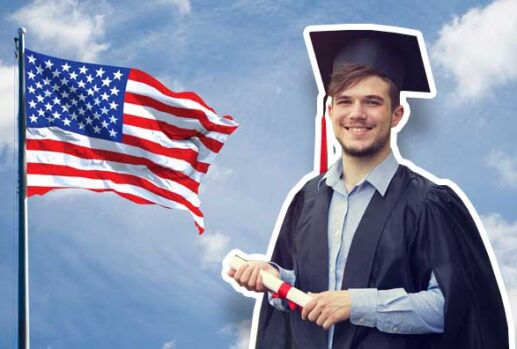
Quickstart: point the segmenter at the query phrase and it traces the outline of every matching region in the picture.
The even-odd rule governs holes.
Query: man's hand
[[[228,270],[228,275],[236,280],[238,284],[244,287],[248,290],[258,292],[264,292],[268,290],[263,284],[261,276],[259,274],[260,270],[267,272],[276,277],[279,277],[279,271],[268,263],[263,261],[250,261],[245,264],[241,266],[238,270],[232,269]]]
[[[338,322],[349,319],[351,312],[351,297],[349,292],[345,290],[340,291],[329,291],[313,294],[311,293],[312,300],[307,303],[304,307],[301,315],[304,320],[308,320],[315,322],[326,330]]]

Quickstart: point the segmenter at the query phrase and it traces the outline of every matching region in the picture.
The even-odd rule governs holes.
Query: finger
[[[307,320],[307,317],[312,311],[316,305],[316,301],[314,299],[310,301],[303,307],[301,316],[303,320]]]
[[[325,330],[329,330],[335,323],[335,322],[332,316],[329,316],[323,323],[323,325],[322,325]]]
[[[315,322],[320,318],[323,312],[322,306],[318,304],[308,315],[308,320]]]
[[[230,269],[227,271],[227,275],[231,277],[235,277],[234,276],[236,272],[236,270],[234,269]]]
[[[255,267],[256,266],[250,265],[243,271],[243,272],[241,276],[241,282],[244,284],[248,284],[250,277]]]
[[[325,312],[321,312],[315,321],[317,325],[322,326],[325,322],[327,320],[328,316]]]
[[[251,274],[249,279],[248,284],[250,288],[257,289],[257,279],[259,275],[260,270],[258,267],[254,267]]]
[[[234,278],[240,283],[241,276],[244,271],[245,270],[250,266],[247,264],[245,264],[243,265],[237,269],[235,273]]]

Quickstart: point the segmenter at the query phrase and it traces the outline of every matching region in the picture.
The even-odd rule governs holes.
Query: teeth
[[[352,127],[348,129],[353,132],[363,132],[369,129],[365,127]]]

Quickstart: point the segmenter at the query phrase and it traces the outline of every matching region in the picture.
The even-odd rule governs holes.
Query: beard
[[[378,139],[372,144],[365,148],[360,148],[350,147],[346,145],[342,142],[338,140],[341,145],[343,152],[349,156],[362,158],[371,157],[377,154],[389,143],[390,137],[390,133],[387,133]]]

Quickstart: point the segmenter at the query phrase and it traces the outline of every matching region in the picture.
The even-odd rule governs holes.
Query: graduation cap
[[[388,30],[345,29],[339,30],[317,30],[321,28],[327,28],[333,26],[314,26],[307,29],[317,66],[326,92],[333,70],[344,63],[353,63],[367,66],[390,78],[401,91],[431,93],[432,91],[426,72],[423,54],[427,61],[427,55],[423,46],[423,39],[421,45],[418,36],[419,32],[402,28],[377,26]]]

